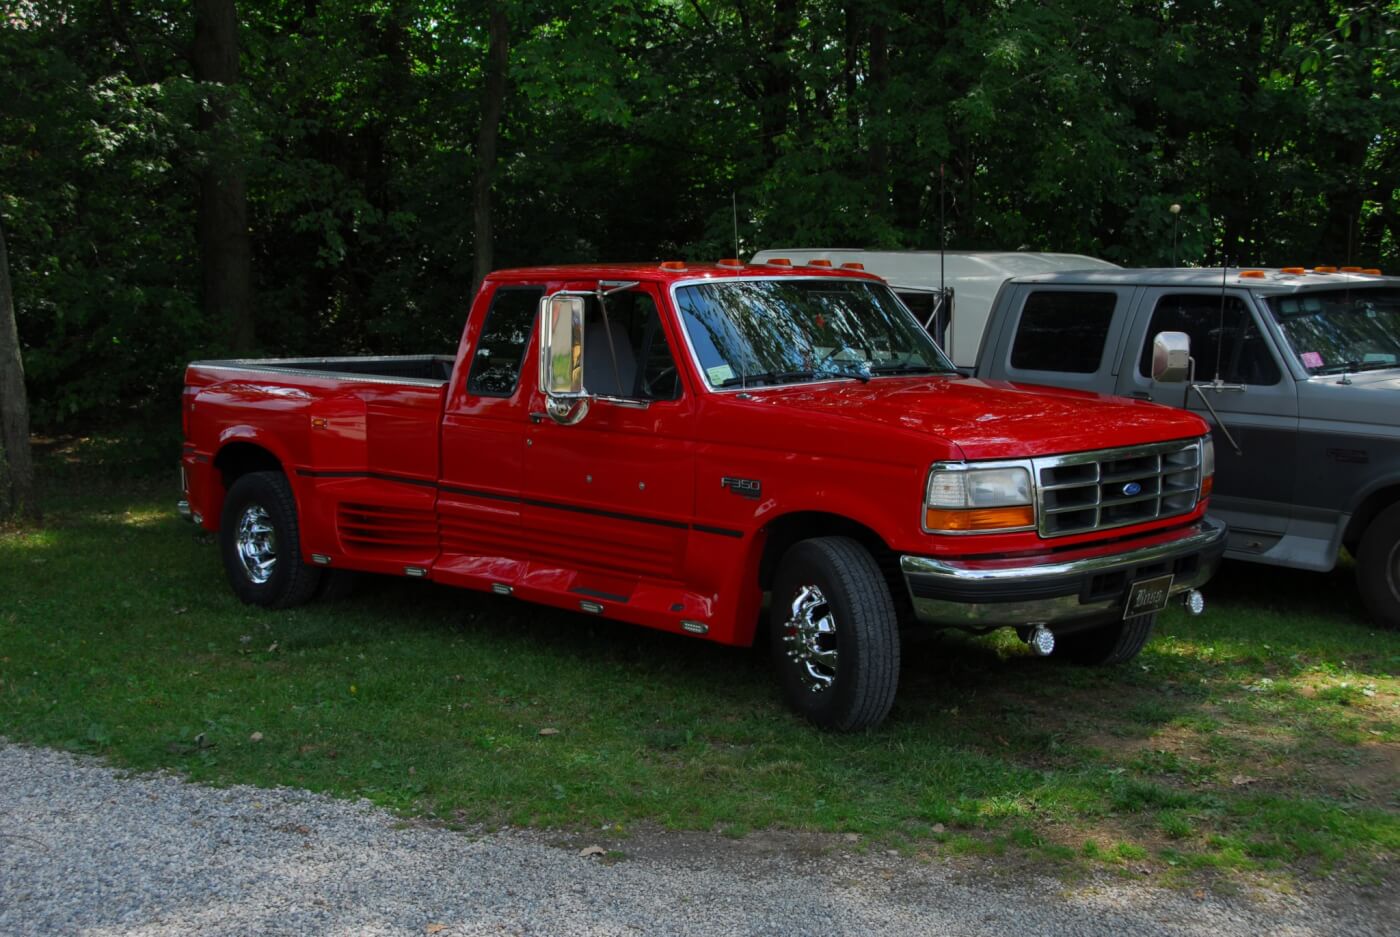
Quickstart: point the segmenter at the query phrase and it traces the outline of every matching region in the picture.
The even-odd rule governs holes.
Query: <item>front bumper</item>
[[[1144,540],[1124,551],[1104,555],[1102,546],[1066,553],[1047,562],[1027,563],[1024,559],[956,560],[910,555],[901,556],[901,566],[917,617],[928,624],[979,629],[1042,623],[1064,632],[1122,618],[1127,591],[1135,581],[1172,573],[1172,596],[1208,582],[1217,569],[1225,548],[1225,524],[1208,517],[1190,526]]]

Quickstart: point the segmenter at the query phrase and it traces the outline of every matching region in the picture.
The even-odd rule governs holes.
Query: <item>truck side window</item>
[[[1219,376],[1225,383],[1272,385],[1280,380],[1281,372],[1248,310],[1238,296],[1225,296],[1204,294],[1165,295],[1158,301],[1151,320],[1139,363],[1139,373],[1146,378],[1151,373],[1152,339],[1162,331],[1182,331],[1190,337],[1192,357],[1196,364],[1195,379],[1209,381]]]
[[[497,289],[477,340],[468,380],[468,392],[475,395],[497,397],[508,397],[515,392],[526,345],[532,333],[538,307],[543,292],[541,288],[520,288],[502,287]]]
[[[680,386],[674,361],[654,302],[648,293],[628,290],[610,295],[606,300],[606,319],[596,297],[587,297],[585,312],[585,330],[584,387],[590,394],[639,400],[674,400],[680,396]]]
[[[1020,370],[1091,374],[1099,369],[1118,296],[1113,292],[1076,292],[1055,290],[1032,292],[1025,302],[1011,354],[1011,367]]]

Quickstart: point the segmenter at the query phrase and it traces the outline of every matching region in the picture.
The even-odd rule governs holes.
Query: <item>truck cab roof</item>
[[[828,276],[873,280],[880,278],[856,268],[843,268],[839,264],[815,265],[793,262],[789,264],[754,262],[748,264],[737,260],[726,263],[689,263],[681,261],[581,264],[558,265],[497,270],[488,275],[487,281],[612,279],[670,283],[700,279],[743,279],[756,277],[797,277]]]
[[[1182,288],[1244,288],[1268,294],[1284,294],[1318,290],[1334,290],[1340,287],[1393,286],[1400,282],[1400,277],[1386,277],[1376,273],[1305,270],[1301,268],[1247,268],[1229,268],[1222,273],[1221,268],[1122,268],[1048,272],[1015,277],[1012,282],[1040,284],[1173,287]]]

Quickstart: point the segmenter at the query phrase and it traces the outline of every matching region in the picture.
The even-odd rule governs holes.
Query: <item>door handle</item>
[[[1139,390],[1130,392],[1127,396],[1133,399],[1151,401],[1153,398],[1150,392]]]
[[[529,412],[529,417],[532,422],[536,424],[541,424],[548,414],[542,411],[541,411]]]

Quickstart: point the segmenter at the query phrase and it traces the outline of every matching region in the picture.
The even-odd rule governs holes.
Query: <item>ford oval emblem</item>
[[[1123,495],[1129,497],[1138,495],[1142,490],[1142,485],[1137,482],[1129,482],[1123,486],[1122,491]]]

